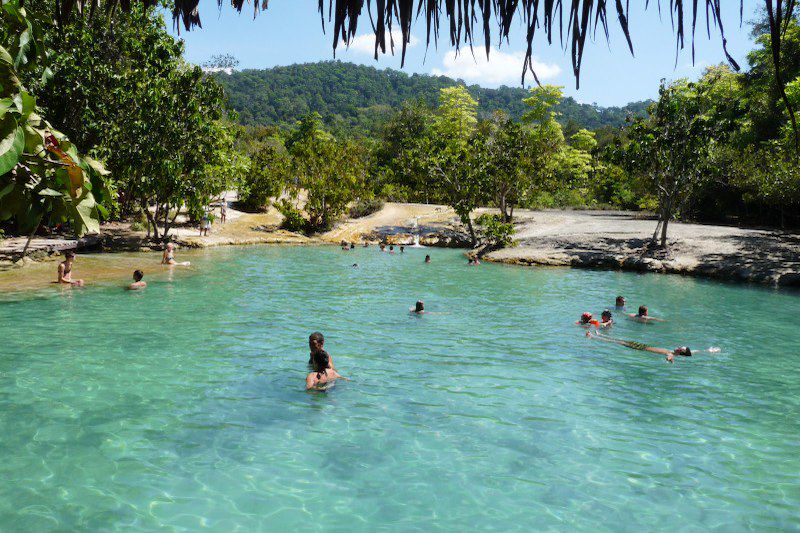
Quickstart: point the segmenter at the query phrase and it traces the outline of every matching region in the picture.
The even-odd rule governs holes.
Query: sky
[[[564,86],[564,93],[581,102],[609,106],[656,97],[660,80],[686,77],[696,79],[707,66],[725,61],[720,35],[712,26],[711,38],[707,38],[703,8],[697,27],[695,60],[693,65],[690,39],[676,57],[676,40],[671,26],[667,1],[663,1],[660,17],[654,0],[646,11],[643,0],[632,0],[629,19],[635,56],[631,56],[615,16],[609,17],[610,37],[608,43],[602,31],[591,42],[587,39],[582,66],[580,90],[576,90],[569,53],[556,42],[549,46],[542,33],[534,43],[534,60],[540,82]],[[357,36],[348,49],[341,43],[333,57],[331,25],[327,22],[323,33],[316,0],[270,0],[268,9],[253,19],[252,5],[246,5],[240,15],[224,0],[220,11],[215,0],[200,0],[200,14],[203,27],[174,34],[185,41],[187,60],[199,64],[216,54],[233,54],[239,61],[239,69],[254,69],[335,59],[382,68],[400,69],[400,49],[396,47],[394,56],[387,54],[376,61],[373,56],[374,40],[368,15],[362,13]],[[466,46],[457,55],[444,34],[437,47],[433,42],[426,50],[424,18],[412,25],[412,38],[403,70],[408,73],[442,74],[486,87],[521,86],[522,62],[526,45],[524,28],[517,22],[510,35],[510,42],[492,46],[488,62],[482,45],[476,46],[474,58]],[[724,0],[722,10],[729,52],[743,68],[747,68],[746,53],[754,47],[748,22],[755,18],[760,0],[745,0],[743,21],[740,26],[739,1]],[[527,76],[526,86],[535,82]],[[493,42],[498,42],[494,31]]]

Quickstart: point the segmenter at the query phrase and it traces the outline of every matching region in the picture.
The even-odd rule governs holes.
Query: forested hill
[[[231,74],[219,73],[214,75],[226,89],[230,106],[239,113],[241,123],[249,125],[292,125],[308,112],[319,112],[328,127],[357,134],[370,132],[382,123],[390,111],[408,100],[422,99],[435,105],[439,89],[462,82],[443,76],[411,74],[390,69],[380,70],[373,67],[335,61],[276,67],[271,69],[235,71]],[[604,126],[621,126],[629,113],[642,114],[649,102],[635,102],[623,107],[600,107],[579,103],[569,96],[563,100],[558,109],[562,124],[572,121],[580,127],[594,129]],[[486,117],[496,110],[502,110],[518,119],[526,109],[522,101],[528,92],[520,87],[483,88],[472,84],[468,89],[479,102],[479,115]]]

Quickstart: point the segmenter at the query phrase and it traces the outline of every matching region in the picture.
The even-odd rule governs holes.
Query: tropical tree
[[[108,173],[100,163],[86,156],[81,156],[76,148],[66,137],[43,118],[35,96],[27,90],[20,79],[24,74],[38,69],[45,78],[51,73],[40,66],[47,61],[47,51],[42,43],[41,21],[30,17],[17,0],[7,0],[0,10],[0,131],[0,222],[13,221],[18,231],[30,234],[23,255],[40,223],[69,222],[76,235],[99,231],[99,216],[109,214],[103,204],[113,206],[113,197],[106,178]]]
[[[652,239],[655,243],[660,231],[660,247],[666,248],[668,225],[675,213],[679,212],[694,190],[703,179],[707,169],[712,142],[709,126],[702,105],[703,100],[695,85],[683,79],[668,85],[662,81],[658,101],[651,106],[649,119],[639,119],[632,125],[630,134],[631,142],[628,148],[628,163],[631,170],[641,174],[650,181],[657,194],[658,200],[659,220]]]

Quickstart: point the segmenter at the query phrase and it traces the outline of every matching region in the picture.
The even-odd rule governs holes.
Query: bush
[[[289,201],[284,199],[277,203],[276,207],[284,217],[281,227],[286,230],[294,232],[305,232],[308,227],[308,223],[298,208]]]
[[[359,199],[355,204],[350,207],[349,214],[350,218],[361,218],[372,214],[382,209],[384,205],[384,200],[377,198],[373,198],[369,199]]]
[[[503,223],[498,215],[487,214],[483,214],[476,219],[476,222],[481,228],[484,238],[489,246],[496,247],[507,247],[514,244],[513,237],[515,230],[512,223]]]

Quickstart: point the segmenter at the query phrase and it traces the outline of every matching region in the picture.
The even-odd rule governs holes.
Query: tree
[[[307,193],[305,208],[308,217],[308,226],[311,231],[329,229],[337,217],[344,213],[349,203],[356,199],[359,190],[363,187],[367,168],[365,151],[354,141],[338,141],[322,128],[320,115],[313,113],[303,119],[287,141],[287,147],[292,157],[292,169],[297,181],[295,187],[296,194],[303,190]]]
[[[433,118],[428,137],[422,140],[416,148],[416,157],[426,171],[433,185],[440,193],[447,204],[451,206],[469,231],[474,246],[478,241],[471,217],[472,211],[481,205],[486,196],[485,178],[486,148],[485,136],[477,135],[476,102],[464,87],[456,86],[440,90],[440,103]]]
[[[710,148],[712,143],[707,118],[703,113],[702,98],[695,85],[684,80],[679,80],[669,85],[661,84],[658,101],[650,108],[650,116],[647,120],[639,119],[631,127],[631,142],[628,148],[628,158],[629,168],[644,175],[652,184],[658,196],[659,221],[653,236],[655,243],[660,229],[660,247],[666,248],[668,225],[675,213],[679,211],[703,178],[707,166]]]
[[[17,230],[29,234],[23,255],[40,224],[70,223],[76,235],[99,231],[99,217],[108,214],[105,206],[113,205],[112,192],[106,179],[108,174],[103,165],[89,157],[80,155],[74,145],[41,116],[36,97],[26,89],[20,79],[24,74],[38,69],[45,78],[51,74],[46,67],[47,51],[43,44],[41,19],[30,17],[17,0],[10,0],[3,3],[0,13],[0,143],[0,222],[13,221]]]

